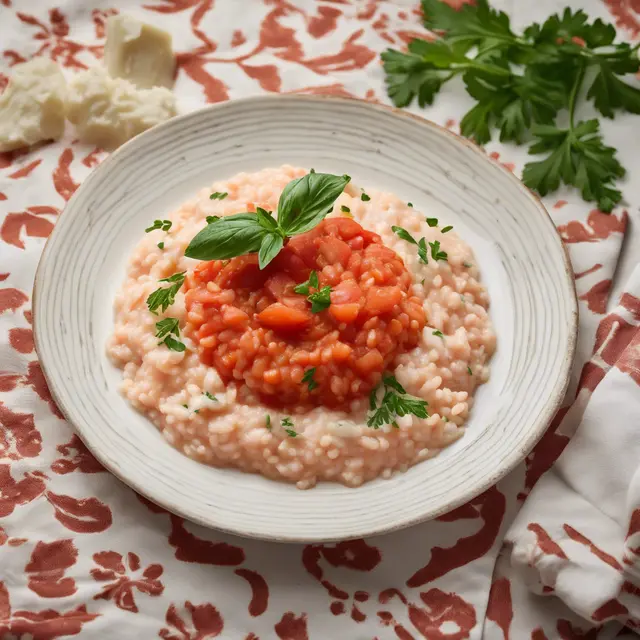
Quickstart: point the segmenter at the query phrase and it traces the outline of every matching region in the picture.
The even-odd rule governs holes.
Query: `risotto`
[[[432,456],[463,435],[476,387],[489,379],[488,362],[495,348],[495,337],[487,311],[489,301],[471,250],[446,222],[427,217],[393,194],[360,188],[347,178],[336,188],[341,178],[285,166],[251,174],[243,173],[205,189],[166,220],[157,220],[149,227],[131,257],[125,281],[115,300],[115,329],[108,343],[108,355],[123,371],[122,392],[134,407],[152,419],[169,443],[194,460],[221,467],[233,467],[310,488],[320,480],[336,481],[354,487],[377,477],[386,478]],[[304,198],[324,201],[331,186],[335,191],[328,208],[319,213]],[[212,258],[194,245],[208,241]],[[285,211],[285,195],[293,205]],[[324,180],[330,185],[311,189]]]

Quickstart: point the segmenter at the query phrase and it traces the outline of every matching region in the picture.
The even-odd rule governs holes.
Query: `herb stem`
[[[575,127],[574,120],[576,103],[578,95],[584,79],[586,67],[582,65],[575,79],[569,98],[569,102],[568,106],[570,122],[570,128],[572,131]]]

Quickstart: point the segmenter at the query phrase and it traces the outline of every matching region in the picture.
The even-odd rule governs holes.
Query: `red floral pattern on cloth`
[[[38,258],[62,208],[87,175],[108,154],[76,142],[71,129],[61,142],[0,155],[0,638],[125,638],[279,640],[417,640],[597,638],[614,636],[622,624],[637,625],[640,591],[630,572],[640,557],[640,508],[626,507],[616,515],[620,536],[619,548],[569,513],[555,514],[534,509],[558,475],[554,464],[577,430],[577,443],[596,400],[612,380],[632,393],[640,383],[638,291],[630,286],[617,307],[606,315],[616,266],[631,212],[640,206],[640,191],[630,181],[625,186],[625,207],[606,217],[567,191],[546,202],[573,263],[581,315],[577,356],[567,397],[544,437],[514,473],[480,496],[437,520],[380,538],[321,545],[277,545],[236,538],[193,525],[138,496],[103,469],[63,419],[48,390],[32,343],[31,290]],[[387,103],[378,54],[388,46],[403,48],[415,36],[432,37],[421,27],[419,4],[416,0],[132,0],[21,3],[15,0],[0,0],[0,92],[5,86],[13,65],[39,54],[58,61],[69,74],[102,60],[106,17],[125,10],[172,33],[179,62],[176,89],[182,110],[265,92],[339,95]],[[640,36],[639,0],[581,0],[589,15],[616,20],[628,37]],[[452,86],[427,110],[412,109],[456,132],[469,100]],[[603,586],[598,599],[583,591],[577,601],[565,587],[566,567],[583,572],[589,565]],[[527,157],[523,149],[492,142],[485,148],[488,156],[518,175]],[[618,145],[630,139],[631,121],[622,116],[602,124]],[[500,2],[520,24],[543,16],[529,14],[531,3]],[[640,166],[627,153],[625,162],[632,176]],[[465,0],[448,0],[456,8]]]

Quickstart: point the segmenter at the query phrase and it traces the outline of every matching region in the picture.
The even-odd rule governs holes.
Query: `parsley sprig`
[[[317,313],[328,308],[331,303],[330,299],[331,287],[327,286],[320,288],[318,275],[316,271],[312,270],[308,280],[295,286],[293,291],[299,294],[306,295],[308,301],[312,303],[311,309],[312,313]],[[311,289],[316,289],[312,293]]]
[[[202,260],[226,259],[250,253],[258,253],[259,266],[262,270],[278,255],[288,238],[308,231],[321,222],[331,212],[335,202],[350,180],[348,175],[341,176],[311,172],[287,184],[279,199],[276,219],[263,209],[257,208],[256,213],[245,212],[223,217],[210,223],[194,237],[185,252],[185,256]],[[226,194],[212,194],[220,199]]]
[[[392,226],[392,231],[402,239],[418,247],[418,256],[421,263],[428,264],[428,252],[426,239],[423,237],[418,241],[404,228],[397,226]],[[431,252],[431,256],[433,260],[438,261],[440,260],[447,261],[448,257],[448,254],[440,249],[440,241],[428,242]],[[454,228],[450,226],[451,227],[446,227],[443,233]],[[432,220],[436,220],[434,219],[427,219],[427,221]],[[434,226],[436,225],[430,224],[428,226]]]
[[[179,352],[185,352],[186,346],[179,339],[180,335],[179,320],[175,318],[166,318],[156,323],[156,337],[160,340],[159,344],[164,344],[171,350]]]
[[[371,413],[366,424],[373,429],[377,429],[389,423],[398,429],[396,418],[411,414],[423,419],[428,417],[427,409],[428,403],[408,395],[404,388],[398,382],[394,376],[388,375],[383,377],[382,386],[384,393],[381,403],[378,407],[378,394],[380,387],[374,388],[370,394],[369,403]]]
[[[156,290],[148,296],[146,302],[149,310],[156,315],[159,308],[164,313],[175,301],[175,297],[184,282],[186,272],[181,272],[160,280],[159,282],[165,282],[170,283],[170,287],[162,287]]]
[[[148,233],[154,230],[160,229],[166,232],[170,230],[172,223],[171,221],[166,219],[164,220],[156,219],[152,225],[145,229],[145,233]]]
[[[542,24],[533,23],[519,35],[512,30],[507,14],[491,8],[486,0],[480,0],[456,10],[439,0],[422,0],[425,27],[444,36],[432,42],[415,38],[409,45],[407,53],[391,50],[382,54],[389,96],[400,108],[417,99],[420,106],[430,105],[444,84],[456,76],[461,76],[468,93],[477,103],[461,120],[461,133],[483,144],[490,140],[494,129],[499,131],[500,140],[530,144],[529,152],[534,155],[546,154],[543,159],[526,164],[523,173],[523,183],[543,196],[557,189],[561,183],[577,188],[586,201],[596,201],[600,210],[610,212],[623,196],[614,183],[626,173],[616,158],[616,150],[606,145],[600,135],[598,119],[576,121],[575,114],[583,94],[604,117],[613,118],[617,110],[640,114],[640,90],[620,78],[638,72],[640,64],[637,54],[640,44],[615,43],[615,27],[598,19],[591,21],[583,11],[567,9],[551,16]],[[558,125],[563,112],[568,112],[568,126]]]
[[[314,390],[314,389],[318,387],[318,383],[314,380],[314,376],[316,371],[316,367],[314,367],[307,370],[304,374],[302,380],[303,383],[308,383],[308,391],[310,392]]]

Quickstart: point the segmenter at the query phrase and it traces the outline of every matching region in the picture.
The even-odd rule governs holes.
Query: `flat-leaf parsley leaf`
[[[370,393],[370,407],[371,413],[367,421],[367,425],[372,428],[377,429],[387,424],[397,427],[396,418],[411,414],[423,419],[428,417],[427,408],[428,402],[407,395],[405,390],[393,376],[388,375],[383,377],[382,385],[384,392],[382,400],[379,407],[377,403],[378,386]]]
[[[169,231],[173,223],[169,220],[163,220],[155,219],[153,225],[145,229],[145,233],[148,233],[154,230],[160,229],[164,231]]]
[[[314,367],[307,370],[304,374],[302,380],[303,383],[308,383],[308,391],[310,392],[314,390],[314,389],[318,387],[318,383],[313,379],[316,371],[316,367]]]
[[[160,288],[149,295],[146,301],[148,307],[151,312],[155,314],[159,308],[163,313],[174,303],[176,294],[184,282],[186,272],[182,272],[175,274],[169,278],[161,279],[160,282],[166,282],[170,283],[170,287]]]

